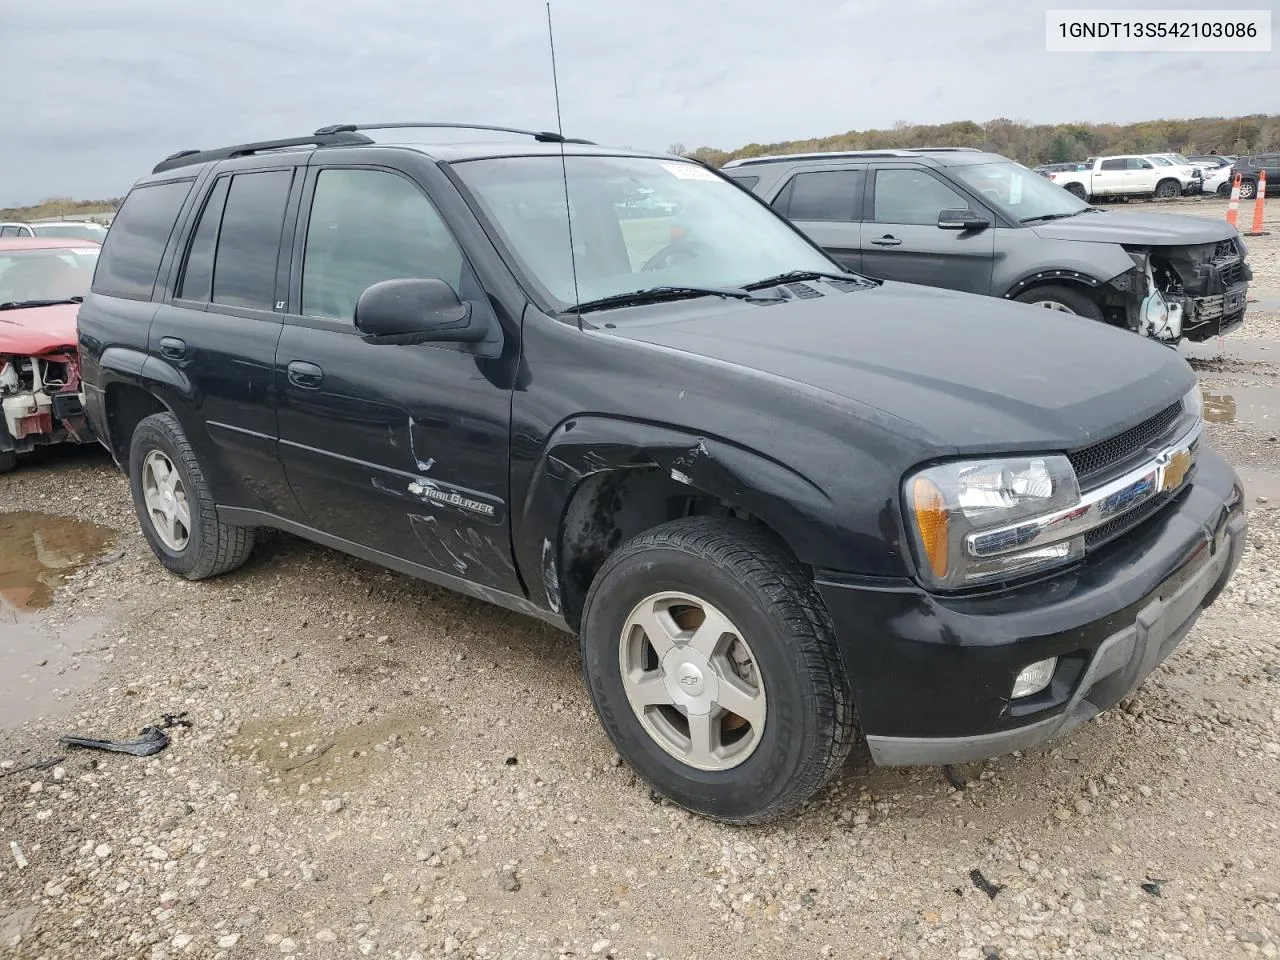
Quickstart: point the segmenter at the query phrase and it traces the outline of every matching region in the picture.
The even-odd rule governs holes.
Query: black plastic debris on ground
[[[62,745],[122,753],[140,757],[148,757],[163,751],[170,743],[170,736],[164,731],[177,727],[191,728],[192,722],[186,719],[186,711],[176,714],[162,714],[160,724],[146,726],[140,732],[139,738],[131,741],[122,741],[71,736],[65,736],[58,739]]]
[[[26,772],[43,770],[54,766],[63,761],[64,757],[59,756],[45,760],[32,763],[6,770],[0,771],[0,776],[8,776]]]
[[[943,766],[943,772],[947,780],[953,788],[959,791],[964,791],[967,787],[967,781],[963,774],[953,765],[949,764]]]
[[[998,893],[1005,888],[1003,885],[994,883],[987,879],[980,870],[975,868],[970,871],[969,876],[974,886],[987,895],[990,899],[994,900]]]
[[[1142,890],[1152,896],[1159,897],[1163,897],[1162,889],[1163,885],[1169,881],[1163,880],[1149,880],[1140,885]]]

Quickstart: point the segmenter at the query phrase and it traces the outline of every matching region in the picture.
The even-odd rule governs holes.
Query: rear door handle
[[[323,379],[323,370],[318,366],[311,363],[299,361],[294,361],[289,363],[287,367],[288,379],[293,385],[302,389],[317,389],[321,386]]]
[[[184,341],[178,338],[165,336],[160,339],[160,352],[162,356],[169,359],[178,360],[183,359],[186,354],[187,346]]]
[[[879,238],[875,238],[870,241],[873,244],[879,246],[895,246],[900,245],[902,241],[890,235],[886,235]]]

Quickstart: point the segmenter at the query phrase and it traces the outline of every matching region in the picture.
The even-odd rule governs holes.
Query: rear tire
[[[1159,182],[1156,187],[1155,196],[1158,199],[1172,199],[1181,195],[1182,189],[1180,181],[1172,179],[1167,179]]]
[[[1251,200],[1255,198],[1257,190],[1257,182],[1252,180],[1242,179],[1240,185],[1239,200]]]
[[[1026,290],[1018,294],[1014,299],[1020,302],[1059,312],[1073,314],[1092,320],[1103,321],[1103,311],[1099,304],[1083,291],[1062,284],[1044,284]]]
[[[1068,183],[1064,188],[1065,190],[1078,198],[1083,200],[1086,199],[1086,192],[1084,188],[1080,183]]]
[[[18,459],[16,452],[12,451],[0,452],[0,474],[4,474],[13,470],[17,467]]]
[[[201,467],[175,416],[167,412],[147,416],[136,426],[130,443],[129,468],[130,487],[142,531],[158,559],[170,571],[193,581],[220,575],[244,564],[253,549],[255,534],[251,528],[233,526],[220,521]]]
[[[673,521],[636,536],[611,555],[594,580],[586,599],[580,640],[584,678],[602,724],[620,754],[658,792],[684,808],[733,825],[766,822],[797,812],[840,769],[854,741],[854,708],[830,618],[806,571],[771,534],[740,521],[703,517]],[[715,630],[699,630],[719,617]]]

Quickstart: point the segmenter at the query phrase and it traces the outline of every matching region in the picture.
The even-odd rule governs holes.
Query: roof
[[[82,238],[70,237],[5,237],[0,239],[0,252],[12,250],[53,249],[99,248],[99,244],[95,241]]]
[[[692,161],[657,151],[639,151],[582,144],[561,144],[524,141],[498,141],[492,142],[448,143],[442,144],[412,143],[375,143],[374,147],[387,147],[417,150],[440,162],[446,163],[514,156],[544,156],[559,157],[562,151],[567,156],[600,156],[645,157]]]
[[[898,158],[931,160],[943,166],[955,166],[1008,160],[1000,155],[968,147],[922,147],[918,148],[884,149],[852,151],[825,151],[802,153],[770,155],[736,159],[725,163],[722,169],[729,169],[766,164],[804,161],[809,162],[828,160],[837,161],[855,159]]]

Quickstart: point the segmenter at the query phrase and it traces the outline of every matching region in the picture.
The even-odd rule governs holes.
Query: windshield
[[[1087,204],[1051,181],[1037,175],[1021,165],[1008,161],[955,167],[949,169],[957,179],[1013,220],[1024,221],[1073,215],[1089,208]]]
[[[99,247],[82,247],[0,251],[0,303],[22,303],[34,301],[64,300],[85,295],[89,290],[99,253]]]
[[[40,237],[62,237],[91,240],[101,243],[106,235],[107,230],[98,224],[88,223],[55,223],[34,225],[35,234]]]
[[[572,305],[661,286],[715,288],[732,288],[791,271],[841,272],[836,265],[741,188],[697,164],[653,158],[602,156],[568,156],[563,169],[559,156],[497,158],[455,163],[454,167],[504,239],[529,279],[563,310]],[[568,184],[570,218],[566,216],[566,177]],[[568,255],[570,230],[575,257]]]

